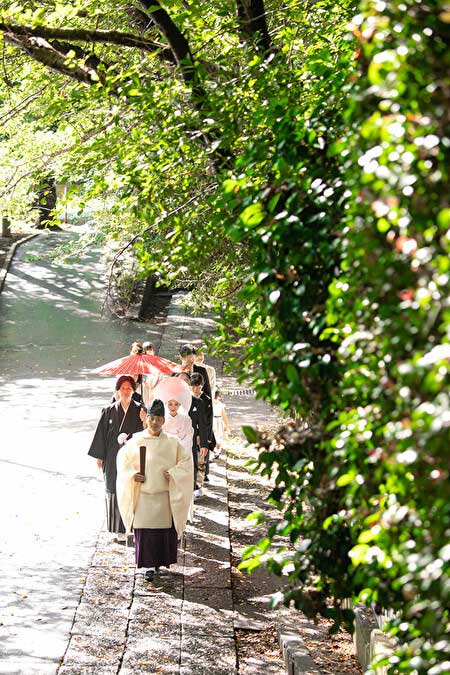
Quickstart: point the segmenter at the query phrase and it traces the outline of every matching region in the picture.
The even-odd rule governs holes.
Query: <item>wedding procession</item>
[[[144,579],[151,581],[162,566],[169,568],[177,559],[178,542],[183,535],[187,522],[193,522],[194,500],[200,498],[209,480],[209,464],[219,457],[229,423],[217,384],[215,368],[204,363],[204,351],[188,343],[179,348],[180,365],[155,355],[151,342],[133,342],[129,356],[96,369],[97,373],[108,374],[130,371],[117,378],[111,404],[103,410],[89,452],[96,459],[105,481],[106,522],[108,532],[117,535],[114,540],[135,546],[136,568],[147,568]]]

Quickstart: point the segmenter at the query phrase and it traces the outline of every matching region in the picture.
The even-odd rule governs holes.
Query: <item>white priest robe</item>
[[[171,528],[173,522],[179,537],[183,534],[191,502],[193,487],[193,466],[192,453],[186,451],[178,439],[163,432],[157,437],[152,437],[147,430],[135,434],[119,451],[117,458],[117,481],[116,490],[118,506],[127,532],[131,532],[131,527],[146,529],[160,529]],[[143,444],[146,448],[145,479],[144,483],[137,483],[133,476],[140,471],[140,448]],[[168,481],[164,474],[166,470],[171,475]]]

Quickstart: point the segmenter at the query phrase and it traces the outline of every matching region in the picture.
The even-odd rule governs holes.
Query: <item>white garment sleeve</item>
[[[127,533],[131,532],[136,504],[137,498],[139,494],[140,484],[133,480],[135,473],[139,472],[139,454],[136,439],[132,438],[119,450],[117,457],[117,470],[116,493],[118,506],[121,516],[126,528]]]
[[[191,419],[188,415],[183,415],[183,436],[180,440],[187,453],[192,453],[193,438],[194,432]]]
[[[186,523],[190,508],[192,499],[193,487],[193,461],[191,448],[188,453],[183,445],[178,440],[177,445],[177,460],[176,465],[168,470],[170,475],[169,484],[169,494],[170,506],[174,523],[178,536],[182,535],[186,527]]]

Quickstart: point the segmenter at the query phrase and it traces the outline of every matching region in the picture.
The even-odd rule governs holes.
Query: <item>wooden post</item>
[[[12,236],[11,233],[11,224],[7,215],[3,215],[2,218],[2,237],[6,237],[9,238]]]

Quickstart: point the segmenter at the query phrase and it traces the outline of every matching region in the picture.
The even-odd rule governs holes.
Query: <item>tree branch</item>
[[[195,78],[195,69],[188,41],[184,36],[166,11],[161,6],[158,0],[142,0],[142,4],[148,12],[153,22],[157,27],[160,32],[166,39],[168,43],[183,77],[186,82],[192,82]]]
[[[135,48],[149,52],[154,52],[163,49],[163,45],[130,33],[123,33],[119,31],[114,31],[79,29],[53,28],[45,26],[38,26],[34,27],[22,25],[16,25],[0,22],[0,30],[7,35],[11,34],[27,38],[33,37],[42,38],[49,40],[70,40],[74,42],[81,42],[111,44]]]
[[[36,92],[29,95],[19,103],[11,109],[4,114],[0,116],[0,124],[4,125],[9,122],[12,117],[19,113],[24,111],[29,105],[45,91],[46,87],[43,87]]]
[[[115,255],[113,259],[109,270],[108,285],[106,290],[105,299],[102,308],[102,316],[106,306],[111,311],[109,300],[111,296],[111,291],[114,269],[118,261],[125,251],[137,241],[141,237],[146,233],[150,232],[163,222],[185,208],[194,201],[204,194],[204,190],[200,193],[197,193],[185,202],[159,218],[151,225],[145,228],[140,232],[132,237]],[[217,185],[213,184],[207,187],[208,192],[216,189]]]
[[[104,74],[98,71],[98,66],[103,63],[95,55],[87,55],[85,52],[74,45],[57,41],[49,42],[45,39],[40,37],[17,35],[5,32],[4,37],[7,42],[25,51],[30,57],[46,66],[50,69],[76,80],[90,85],[99,81],[104,81]],[[74,52],[77,57],[84,60],[84,63],[76,62],[67,59],[70,52]]]
[[[236,4],[238,16],[242,31],[246,37],[251,37],[259,51],[269,52],[271,48],[271,43],[266,20],[266,14],[264,0],[237,0]]]

